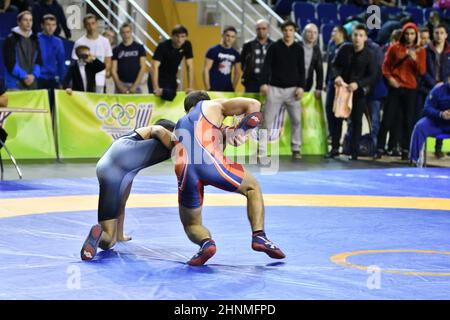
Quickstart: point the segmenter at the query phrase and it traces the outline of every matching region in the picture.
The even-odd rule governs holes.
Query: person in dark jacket
[[[316,99],[320,99],[322,93],[324,78],[322,55],[320,47],[317,43],[318,37],[318,29],[316,25],[312,23],[306,25],[302,34],[303,36],[303,40],[302,44],[304,52],[305,60],[305,73],[306,75],[305,92],[309,92],[313,88],[314,72],[316,75],[315,95]]]
[[[448,34],[446,26],[441,24],[435,28],[433,34],[433,40],[426,48],[426,73],[420,80],[420,88],[418,96],[418,107],[416,110],[416,119],[415,123],[419,120],[422,115],[424,106],[424,102],[427,95],[435,85],[444,83],[450,74],[450,45],[447,40]],[[435,148],[435,155],[438,159],[444,157],[442,150],[443,141],[437,138]]]
[[[256,38],[244,44],[241,54],[241,63],[243,75],[242,76],[242,82],[245,88],[245,92],[254,93],[258,93],[260,90],[261,82],[261,75],[264,63],[264,61],[268,48],[273,42],[269,36],[269,23],[265,20],[258,20],[256,24]]]
[[[328,129],[328,136],[331,138],[333,135],[334,122],[333,105],[335,94],[334,80],[336,76],[334,74],[332,66],[332,62],[334,59],[338,51],[346,42],[347,36],[347,32],[345,28],[341,26],[334,27],[331,35],[331,39],[327,47],[327,64],[328,66],[325,80],[326,84],[326,100],[325,105],[327,121]]]
[[[2,81],[0,81],[0,107],[2,108],[7,107],[8,101],[7,95],[4,93],[6,93],[6,89]],[[0,141],[4,144],[8,135],[6,131],[2,128],[2,123],[5,118],[4,116],[2,117],[0,117]],[[0,148],[1,150],[2,146],[0,143]],[[0,116],[2,116],[2,114],[0,114]]]
[[[92,92],[96,92],[96,74],[104,70],[105,68],[105,64],[91,54],[89,47],[81,45],[75,48],[75,52],[78,58],[78,59],[71,64],[63,81],[63,88],[66,89],[67,93],[71,95],[72,90],[77,91]]]
[[[376,80],[377,75],[375,58],[371,49],[367,48],[366,44],[367,38],[367,28],[362,24],[358,24],[353,27],[352,34],[352,43],[343,45],[339,51],[333,62],[333,66],[336,77],[335,82],[336,86],[343,86],[348,90],[353,92],[353,106],[350,118],[351,120],[350,129],[352,130],[350,146],[350,160],[358,160],[359,141],[361,136],[362,124],[362,117],[366,108],[367,96],[371,90]],[[336,119],[333,137],[332,148],[328,156],[333,157],[339,155],[339,147],[342,129],[342,119]]]
[[[24,11],[17,16],[18,26],[12,29],[11,34],[6,38],[3,49],[4,63],[6,68],[5,77],[6,87],[10,90],[29,90],[37,88],[37,80],[40,75],[42,61],[38,38],[32,31],[33,18],[31,12]]]
[[[43,31],[41,26],[43,17],[48,14],[51,14],[55,16],[57,20],[57,27],[55,33],[56,36],[60,36],[62,30],[64,30],[65,35],[66,39],[71,39],[71,31],[68,27],[66,18],[62,6],[55,0],[41,0],[36,2],[35,2],[32,8],[33,17],[34,23],[33,28],[33,32],[36,33]]]

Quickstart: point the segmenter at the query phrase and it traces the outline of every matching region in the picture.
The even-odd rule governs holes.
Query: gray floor
[[[336,159],[327,159],[317,156],[304,156],[302,160],[294,161],[289,157],[281,157],[277,167],[279,171],[329,170],[344,169],[375,169],[401,167],[407,167],[408,163],[392,157],[384,157],[382,160],[374,161],[368,158],[362,158],[357,161],[348,161],[346,155]],[[23,180],[29,180],[47,178],[69,178],[96,177],[95,169],[97,160],[95,159],[87,160],[47,161],[19,161],[19,166],[23,174]],[[144,170],[139,175],[169,175],[174,174],[173,164],[170,160],[152,167]],[[428,166],[433,167],[450,167],[450,156],[443,159],[435,159],[431,153],[428,158]],[[14,167],[9,161],[4,164],[4,180],[18,180],[18,176]],[[244,166],[252,172],[257,173],[270,167],[263,167],[253,164],[249,164]]]

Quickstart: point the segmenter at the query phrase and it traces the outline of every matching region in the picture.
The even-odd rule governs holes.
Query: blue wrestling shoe
[[[82,261],[83,260],[92,260],[95,256],[97,252],[98,245],[100,241],[101,237],[103,231],[101,225],[97,224],[91,228],[91,229],[88,236],[85,241],[82,248],[80,253]]]
[[[285,258],[285,254],[269,240],[266,236],[265,232],[260,232],[254,235],[253,234],[252,245],[252,249],[256,251],[263,252],[264,252],[272,258],[277,259],[281,259]]]
[[[200,248],[200,249],[187,263],[188,265],[195,266],[200,266],[202,265],[213,256],[216,252],[216,247],[215,242],[211,239],[209,239],[204,242]]]

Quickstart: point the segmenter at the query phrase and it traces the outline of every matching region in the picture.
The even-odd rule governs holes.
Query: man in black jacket
[[[95,77],[97,73],[103,71],[105,68],[105,64],[91,54],[89,47],[81,45],[76,48],[75,52],[79,60],[74,61],[69,68],[65,77],[63,81],[63,88],[66,89],[68,94],[72,94],[72,90],[79,91],[92,92],[96,92],[96,79]]]
[[[280,116],[286,106],[291,122],[291,147],[293,159],[301,159],[301,108],[300,101],[304,93],[305,81],[305,64],[303,47],[299,43],[295,42],[295,35],[297,28],[296,24],[291,21],[286,21],[280,26],[284,36],[269,47],[264,63],[262,79],[261,94],[266,97],[264,109],[264,127],[268,131],[260,130],[259,153],[260,157],[265,157],[267,150],[267,143],[280,137],[281,127],[274,127],[274,122],[277,116]]]
[[[243,73],[242,82],[245,88],[245,92],[254,93],[259,93],[261,84],[261,76],[265,58],[268,48],[273,42],[269,37],[269,23],[265,20],[262,19],[257,21],[256,26],[256,38],[245,43],[241,53],[241,64]]]
[[[316,75],[315,95],[316,99],[320,99],[322,93],[324,77],[323,65],[321,49],[317,43],[318,37],[318,29],[316,25],[312,23],[306,25],[302,34],[303,36],[303,41],[302,43],[304,51],[305,59],[305,70],[306,78],[305,91],[308,92],[313,88],[314,72]]]
[[[343,86],[348,90],[353,92],[353,108],[351,114],[351,122],[350,126],[352,131],[350,153],[350,160],[357,160],[358,156],[358,148],[361,135],[362,125],[362,118],[366,105],[366,97],[374,83],[377,75],[376,62],[371,50],[366,47],[367,35],[367,29],[364,24],[359,24],[353,27],[352,36],[352,43],[343,45],[337,54],[333,62],[333,66],[336,77],[335,82],[336,86]],[[342,119],[336,119],[333,134],[332,149],[329,154],[329,157],[333,157],[339,154],[338,152],[342,130]]]
[[[32,29],[33,20],[31,12],[24,11],[17,16],[18,26],[12,29],[11,34],[6,38],[3,49],[4,63],[6,68],[5,77],[5,81],[6,87],[10,90],[26,90],[37,89],[37,80],[40,75],[40,67],[42,63],[41,52],[37,35],[33,34]]]

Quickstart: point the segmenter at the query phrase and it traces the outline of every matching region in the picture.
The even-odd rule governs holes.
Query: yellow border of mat
[[[369,266],[365,266],[351,263],[347,261],[347,258],[351,256],[363,254],[382,253],[416,253],[437,254],[441,254],[450,255],[450,252],[446,251],[427,250],[405,249],[388,249],[384,250],[366,250],[340,253],[333,256],[329,259],[334,263],[346,267],[359,269],[362,270],[368,270]],[[436,276],[434,277],[450,276],[450,272],[442,273],[430,272],[405,271],[393,269],[384,269],[380,268],[380,271],[385,273],[406,275],[411,276]]]
[[[300,207],[304,206],[323,207],[381,208],[433,210],[450,210],[450,199],[436,198],[401,197],[369,196],[327,195],[283,194],[264,194],[264,201],[266,206],[287,206]],[[13,217],[27,215],[60,212],[96,211],[98,204],[98,195],[80,195],[76,196],[37,197],[27,198],[16,198],[0,199],[0,218]],[[177,194],[132,194],[127,203],[127,208],[168,207],[178,207],[178,201]],[[238,194],[206,194],[204,206],[246,206],[246,198]]]

